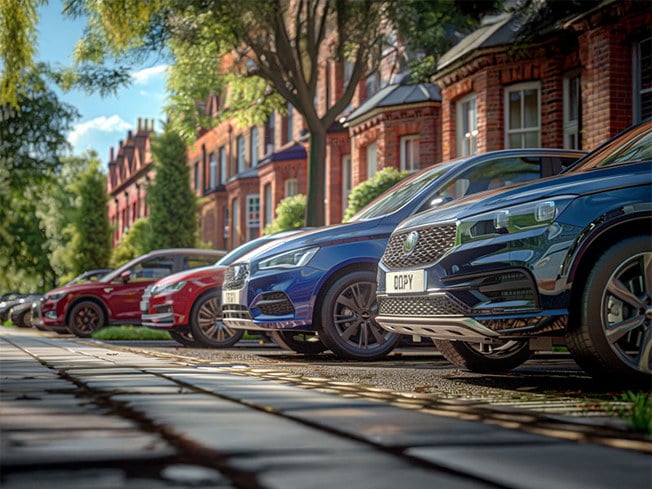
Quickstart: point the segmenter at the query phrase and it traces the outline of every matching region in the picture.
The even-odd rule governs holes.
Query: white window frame
[[[239,230],[239,200],[237,197],[232,200],[231,207],[231,224],[232,230],[231,234],[232,242],[232,249],[236,248],[239,244],[238,240]]]
[[[477,99],[477,94],[474,93],[464,97],[456,103],[456,134],[457,152],[458,156],[471,156],[477,154],[478,124]]]
[[[298,179],[296,178],[290,178],[285,180],[284,185],[284,193],[285,197],[288,197],[293,196],[298,194]]]
[[[209,178],[210,184],[210,189],[216,188],[217,184],[217,155],[214,151],[209,154],[209,170],[210,174]]]
[[[351,160],[351,155],[344,155],[342,158],[342,218],[348,206],[348,202],[349,196],[352,190],[352,180],[353,178]]]
[[[564,76],[563,81],[563,120],[564,142],[563,144],[565,149],[581,149],[580,128],[581,103],[580,76],[579,71],[574,71]]]
[[[251,127],[250,136],[250,150],[251,154],[250,156],[251,166],[254,167],[258,165],[259,157],[258,155],[259,151],[259,131],[257,126]]]
[[[529,147],[541,147],[541,82],[530,82],[513,85],[505,88],[504,95],[505,133],[505,148],[526,148],[525,141],[527,136],[532,134],[536,135],[536,141],[534,145]],[[521,102],[524,100],[523,94],[527,91],[536,90],[537,100],[537,124],[533,126],[524,126],[525,116],[525,104],[521,103],[520,110],[521,126],[514,128],[510,128],[510,95],[519,93]],[[521,146],[512,146],[509,141],[513,135],[520,136]]]
[[[266,183],[263,190],[264,194],[265,211],[264,214],[264,225],[266,226],[270,224],[273,220],[274,215],[274,211],[272,201],[272,187],[271,183]]]
[[[250,194],[246,196],[246,237],[247,241],[258,237],[260,226],[260,196],[257,194]]]
[[[420,135],[416,134],[400,137],[400,167],[402,171],[414,172],[420,169]]]
[[[375,141],[368,145],[366,149],[367,171],[367,179],[371,179],[377,173],[378,169],[378,146],[376,141]]]
[[[220,184],[225,185],[228,178],[227,169],[227,164],[226,149],[223,145],[219,150],[219,154],[220,176]]]
[[[244,135],[241,135],[236,138],[236,166],[237,170],[236,173],[242,173],[245,169],[245,139]]]

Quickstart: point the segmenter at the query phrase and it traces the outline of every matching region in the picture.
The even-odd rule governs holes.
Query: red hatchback
[[[96,281],[66,285],[48,292],[43,298],[39,308],[39,318],[45,329],[60,331],[66,329],[80,337],[90,337],[93,332],[107,325],[126,324],[140,324],[140,299],[146,287],[157,280],[170,274],[183,270],[206,266],[225,254],[224,251],[207,249],[187,249],[180,248],[153,251],[131,261]]]
[[[221,320],[221,288],[226,268],[239,258],[268,242],[293,235],[300,230],[290,230],[267,236],[263,236],[248,242],[233,250],[211,266],[177,273],[168,276],[147,287],[141,300],[141,324],[148,327],[167,330],[175,341],[187,346],[219,348],[231,346],[240,340],[245,331],[229,329]]]

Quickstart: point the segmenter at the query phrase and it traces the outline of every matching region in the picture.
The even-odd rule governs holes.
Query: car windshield
[[[352,217],[350,221],[368,220],[384,216],[395,212],[412,200],[425,187],[433,181],[439,178],[462,160],[457,159],[442,165],[436,165],[406,178],[398,183],[375,199]]]
[[[244,255],[268,242],[284,236],[291,235],[301,230],[297,229],[295,230],[290,230],[270,235],[262,236],[241,245],[232,250],[215,263],[214,266],[227,266],[233,263]]]

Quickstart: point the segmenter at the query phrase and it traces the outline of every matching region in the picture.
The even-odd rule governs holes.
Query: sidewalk
[[[575,488],[652,487],[652,453],[567,441],[481,423],[431,415],[379,402],[344,397],[237,374],[218,366],[196,367],[57,338],[46,337],[34,330],[0,329],[0,488],[9,489],[44,487],[55,489],[94,488],[183,488],[187,487],[304,489],[309,488],[462,488],[495,487],[546,489]]]

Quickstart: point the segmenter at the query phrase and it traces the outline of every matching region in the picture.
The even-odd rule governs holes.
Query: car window
[[[652,132],[648,132],[643,134],[639,137],[629,141],[623,145],[596,165],[596,167],[603,167],[612,166],[627,162],[640,161],[652,159]]]
[[[130,281],[150,280],[162,278],[174,272],[174,257],[170,256],[160,256],[143,261],[130,268]]]
[[[541,177],[542,157],[511,157],[506,159],[492,160],[486,161],[476,165],[458,175],[440,189],[422,206],[421,211],[440,204],[482,191],[503,187],[509,185],[533,180]]]
[[[183,256],[183,264],[182,266],[184,270],[201,267],[209,266],[215,264],[215,256],[210,256],[197,255],[193,256]]]
[[[451,168],[453,164],[446,164],[433,167],[416,174],[408,177],[398,183],[375,199],[351,218],[351,221],[366,220],[384,216],[392,213],[401,208],[413,199],[426,186],[431,182],[439,178]]]

